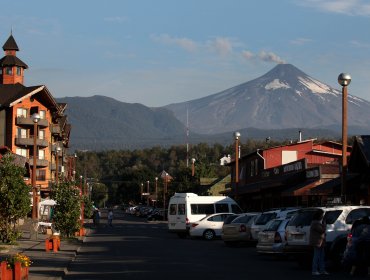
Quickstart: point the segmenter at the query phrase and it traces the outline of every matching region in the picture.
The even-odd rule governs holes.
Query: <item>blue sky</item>
[[[39,0],[19,0],[15,1],[1,1],[4,13],[0,17],[2,23],[0,27],[0,45],[4,44],[11,31],[20,49],[17,56],[30,66],[25,75],[25,84],[29,86],[42,84],[47,86],[54,97],[105,95],[123,102],[138,103],[154,107],[191,100],[210,95],[261,76],[270,70],[278,63],[291,63],[309,75],[335,88],[341,89],[337,82],[338,75],[343,71],[352,75],[352,82],[349,87],[349,93],[370,101],[370,1],[366,0],[167,0],[65,0],[61,1]]]

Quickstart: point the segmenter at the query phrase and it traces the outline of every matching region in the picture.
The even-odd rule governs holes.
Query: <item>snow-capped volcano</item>
[[[232,131],[249,127],[265,129],[300,128],[330,128],[341,127],[341,109],[342,96],[341,92],[309,76],[291,64],[279,64],[263,76],[253,80],[215,94],[202,98],[181,103],[171,104],[166,107],[174,112],[177,118],[185,123],[187,109],[189,117],[190,130],[200,133],[218,133]],[[370,102],[352,95],[348,95],[348,125],[370,129]]]

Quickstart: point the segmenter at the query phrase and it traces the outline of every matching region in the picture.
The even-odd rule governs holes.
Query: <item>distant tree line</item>
[[[200,192],[199,185],[200,178],[222,178],[230,174],[230,167],[221,165],[219,160],[224,156],[231,155],[232,158],[236,152],[234,144],[226,146],[219,144],[213,144],[199,143],[188,148],[184,145],[174,146],[169,148],[155,147],[139,150],[114,150],[98,152],[92,151],[77,151],[76,171],[77,177],[83,176],[84,180],[90,182],[91,191],[90,195],[96,206],[109,206],[121,204],[144,202],[141,193],[143,187],[143,192],[147,192],[147,181],[149,181],[150,193],[154,194],[155,178],[158,177],[157,186],[158,201],[161,203],[165,181],[160,177],[161,171],[166,171],[173,179],[168,185],[166,197],[170,196],[175,192]],[[246,155],[260,149],[288,144],[289,141],[280,142],[267,139],[265,141],[249,139],[240,143],[241,155]],[[192,158],[195,158],[195,176],[192,176]]]

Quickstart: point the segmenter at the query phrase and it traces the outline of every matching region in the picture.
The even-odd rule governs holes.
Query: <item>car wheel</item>
[[[215,234],[213,230],[207,229],[208,230],[204,231],[203,235],[204,239],[209,240],[211,240],[215,238]]]

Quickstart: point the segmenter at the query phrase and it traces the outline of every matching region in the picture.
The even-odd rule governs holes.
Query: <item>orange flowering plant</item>
[[[29,257],[21,253],[18,253],[14,255],[6,258],[7,266],[10,269],[14,269],[15,265],[16,262],[20,262],[22,267],[29,267],[31,264],[32,263]]]

